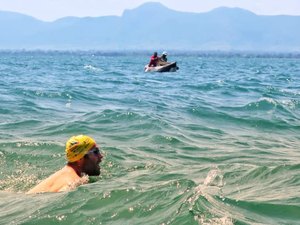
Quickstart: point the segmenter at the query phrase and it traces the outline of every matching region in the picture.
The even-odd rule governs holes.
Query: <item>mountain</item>
[[[137,8],[130,10],[125,10],[122,16],[87,17],[83,18],[71,17],[65,17],[52,22],[44,22],[29,16],[11,12],[0,11],[0,49],[50,49],[115,50],[154,50],[161,49],[184,50],[222,50],[228,51],[232,50],[261,51],[286,51],[291,52],[300,51],[300,16],[262,16],[243,9],[221,7],[205,13],[190,13],[171,10],[159,3],[146,3]]]

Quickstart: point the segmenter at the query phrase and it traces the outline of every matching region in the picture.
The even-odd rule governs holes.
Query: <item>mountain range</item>
[[[208,51],[255,51],[300,52],[300,16],[289,16],[285,15],[271,16],[257,15],[245,9],[220,7],[205,13],[191,13],[172,10],[159,3],[148,2],[133,10],[125,10],[121,16],[86,17],[82,18],[74,17],[66,17],[50,22],[45,22],[29,16],[18,13],[4,11],[0,11],[0,49],[17,49],[67,50],[131,50],[155,50],[160,49]]]

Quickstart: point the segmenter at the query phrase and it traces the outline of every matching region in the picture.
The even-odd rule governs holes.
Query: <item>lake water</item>
[[[88,52],[0,52],[0,224],[81,224],[146,225],[251,224],[300,224],[300,59],[296,57],[273,56],[209,55],[169,55],[169,61],[178,61],[179,71],[174,73],[144,73],[143,68],[150,58],[150,54],[105,54]],[[65,165],[64,148],[67,138],[79,134],[85,134],[94,137],[105,157],[101,165],[101,177],[90,178],[90,183],[69,192],[25,195],[26,191]]]

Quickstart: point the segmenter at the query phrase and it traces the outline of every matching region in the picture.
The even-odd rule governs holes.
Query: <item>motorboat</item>
[[[178,70],[180,68],[176,66],[178,65],[177,64],[176,62],[173,62],[169,63],[165,65],[160,66],[150,67],[147,65],[145,66],[144,71],[147,72],[174,72]]]

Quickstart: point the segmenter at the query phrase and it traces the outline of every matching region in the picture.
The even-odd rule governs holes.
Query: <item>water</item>
[[[177,73],[153,74],[143,73],[143,67],[148,61],[149,55],[132,55],[70,52],[0,52],[0,224],[152,224],[156,225],[178,224],[196,225],[201,224],[300,224],[300,119],[300,63],[297,57],[280,57],[206,56],[170,55],[169,59],[176,60],[180,69]],[[23,194],[36,184],[64,166],[64,145],[69,136],[85,133],[95,138],[105,156],[102,166],[102,176],[91,179],[89,185],[83,185],[70,192],[41,194],[32,196]]]

